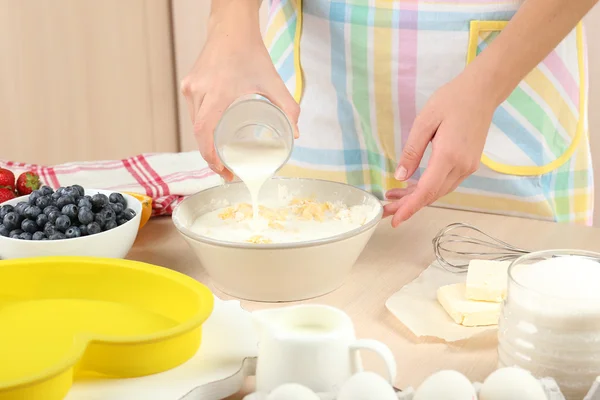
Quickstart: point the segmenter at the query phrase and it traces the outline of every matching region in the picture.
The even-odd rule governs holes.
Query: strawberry
[[[25,172],[20,175],[17,179],[16,184],[16,189],[19,195],[22,196],[31,194],[33,191],[39,189],[41,185],[40,179],[38,175],[30,171],[29,172]]]
[[[0,168],[0,188],[6,188],[14,191],[15,187],[15,177],[13,173],[9,170],[8,169]]]
[[[10,189],[6,188],[0,188],[0,204],[4,202],[12,199],[16,197],[15,193]]]

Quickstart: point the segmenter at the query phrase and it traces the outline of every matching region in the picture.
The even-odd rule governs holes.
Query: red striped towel
[[[163,153],[143,154],[130,158],[118,160],[68,163],[54,166],[45,166],[13,162],[0,160],[0,167],[7,168],[14,172],[16,176],[24,171],[32,171],[37,173],[45,184],[54,188],[77,184],[87,188],[132,192],[145,194],[153,198],[153,216],[164,215],[170,215],[176,205],[180,203],[184,197],[195,193],[201,190],[221,184],[223,180],[211,171],[205,162],[197,151],[180,153]]]

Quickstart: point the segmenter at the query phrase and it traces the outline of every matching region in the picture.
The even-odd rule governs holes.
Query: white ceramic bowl
[[[249,192],[243,183],[237,182],[211,188],[189,197],[177,206],[173,214],[174,224],[195,253],[216,286],[225,293],[242,299],[273,302],[296,301],[321,296],[336,289],[342,285],[382,217],[383,209],[380,201],[370,193],[348,185],[327,181],[307,179],[277,178],[267,182],[260,193],[261,199],[278,198],[282,188],[295,197],[314,197],[319,201],[341,201],[349,206],[365,204],[373,207],[373,212],[368,221],[361,227],[337,236],[311,241],[275,244],[260,244],[225,242],[212,239],[193,232],[191,228],[196,219],[203,214],[222,207],[222,199],[231,203],[250,202]]]
[[[110,230],[93,235],[70,239],[38,241],[16,239],[0,236],[0,259],[10,259],[49,256],[82,256],[116,258],[124,258],[132,247],[138,233],[142,210],[142,205],[140,201],[129,195],[122,193],[127,202],[127,206],[136,212],[135,217],[122,225]],[[86,189],[85,194],[90,196],[99,193],[109,196],[113,191],[90,189]],[[0,204],[0,206],[7,204],[15,205],[22,201],[27,201],[29,196],[22,196]]]

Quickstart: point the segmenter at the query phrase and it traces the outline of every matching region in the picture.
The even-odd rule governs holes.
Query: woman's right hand
[[[208,39],[192,70],[182,81],[181,90],[186,99],[193,126],[194,135],[202,156],[207,162],[212,170],[230,182],[234,175],[223,166],[216,153],[213,141],[213,132],[223,113],[233,101],[242,96],[252,94],[258,94],[267,98],[285,112],[294,127],[297,136],[297,123],[299,112],[299,107],[276,71],[261,36],[256,2],[245,0],[240,2],[233,0],[225,3],[230,6],[216,7],[211,14]],[[255,13],[249,12],[247,7],[253,3],[256,7]]]

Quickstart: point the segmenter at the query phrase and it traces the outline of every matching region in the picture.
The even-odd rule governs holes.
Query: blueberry
[[[78,216],[79,222],[86,225],[94,221],[95,217],[94,213],[92,212],[91,208],[85,207],[83,207],[79,209]]]
[[[108,198],[106,195],[98,193],[92,196],[92,202],[93,208],[91,209],[95,212],[98,212],[105,206],[109,203]]]
[[[48,216],[44,214],[40,214],[36,219],[36,223],[40,228],[44,228],[45,226],[49,221],[49,220]]]
[[[61,232],[65,232],[71,225],[71,221],[69,217],[65,215],[60,215],[56,220],[55,225],[57,230]]]
[[[120,226],[128,222],[128,220],[124,218],[118,218],[117,221],[118,225]]]
[[[10,213],[6,214],[2,221],[4,226],[10,231],[11,231],[18,228],[20,224],[21,220],[16,212],[8,212]]]
[[[83,224],[79,226],[80,232],[81,232],[81,236],[87,236],[88,234],[88,232],[87,225],[83,225]]]
[[[31,205],[35,205],[38,198],[42,197],[42,195],[40,191],[39,190],[35,190],[29,195],[28,202]]]
[[[14,207],[11,205],[5,205],[1,207],[0,208],[0,221],[2,221],[6,215],[7,214],[14,211]]]
[[[110,206],[117,216],[121,214],[125,208],[121,203],[110,203]]]
[[[48,222],[44,227],[44,229],[43,230],[46,236],[49,237],[58,232],[58,231],[54,225],[50,222]]]
[[[100,210],[100,211],[94,214],[94,221],[95,221],[103,228],[104,228],[104,224],[106,224],[106,215],[104,212],[104,210]]]
[[[88,223],[87,228],[88,234],[91,235],[97,234],[102,232],[102,229],[100,225],[96,222],[93,222],[89,224]]]
[[[67,187],[64,191],[63,194],[71,197],[75,199],[76,200],[78,200],[81,196],[79,192],[76,188],[71,187]]]
[[[133,210],[129,208],[128,208],[124,210],[121,215],[127,220],[131,220],[132,219],[136,216],[136,212]]]
[[[9,236],[10,232],[3,224],[0,224],[0,236],[7,237]]]
[[[121,204],[124,206],[122,207],[127,207],[127,202],[124,197],[121,193],[111,193],[109,197],[109,201],[112,203],[116,203]]]
[[[113,210],[111,206],[105,206],[101,211],[102,214],[104,214],[104,218],[106,221],[115,220],[116,220],[116,214],[114,210]]]
[[[55,193],[59,194],[59,196],[62,196],[65,189],[65,187],[62,187],[62,186],[58,188]]]
[[[32,234],[38,231],[39,228],[36,222],[30,219],[25,219],[22,223],[21,225],[21,229],[25,232]]]
[[[63,207],[61,211],[63,215],[65,215],[71,219],[73,221],[77,218],[79,210],[77,206],[73,204],[68,204]]]
[[[29,219],[34,220],[42,213],[42,211],[39,207],[35,206],[28,206],[25,210],[24,212],[24,216]]]
[[[35,203],[36,206],[43,210],[44,209],[52,204],[52,200],[50,196],[42,196],[38,198]]]
[[[9,234],[10,237],[12,237],[16,235],[17,236],[19,236],[22,232],[23,234],[23,230],[21,229],[14,229],[16,230],[12,230]]]
[[[85,191],[83,187],[79,185],[73,185],[72,188],[77,190],[79,194],[79,196],[83,196],[85,195]]]
[[[89,208],[90,210],[92,209],[92,205],[91,200],[90,200],[85,197],[83,197],[79,199],[78,204],[77,204],[80,209],[84,207]]]
[[[115,228],[118,227],[118,222],[117,224],[116,220],[111,220],[107,221],[104,227],[104,231],[107,231]]]
[[[52,194],[51,195],[51,199],[55,202],[62,196],[62,192],[57,191]]]
[[[49,216],[50,212],[53,211],[61,211],[55,205],[51,205],[47,207],[46,206],[43,210],[43,213],[48,216]]]
[[[63,195],[56,201],[56,205],[59,209],[63,209],[63,207],[69,204],[75,204],[75,199],[71,196],[67,195]]]
[[[28,232],[24,232],[19,235],[19,237],[20,239],[25,240],[32,240],[32,234]]]
[[[57,219],[62,215],[59,210],[54,210],[56,211],[51,211],[48,215],[48,217],[49,221],[53,224],[55,224]]]
[[[82,236],[80,229],[77,227],[73,226],[71,227],[65,231],[65,234],[66,238],[77,238]]]
[[[94,217],[94,221],[99,225],[102,230],[104,230],[104,225],[106,225],[106,219],[102,213],[97,213]]]
[[[20,239],[20,234],[11,234],[9,237],[13,239]]]
[[[42,240],[47,237],[46,236],[43,231],[37,231],[39,232],[35,232],[32,236],[32,240],[38,241],[41,240]]]
[[[39,189],[43,196],[51,196],[54,192],[52,188],[48,186],[43,186]]]
[[[59,232],[57,232],[53,234],[49,237],[49,240],[61,240],[66,238],[66,237],[63,233]]]
[[[26,202],[21,201],[16,205],[14,210],[18,215],[23,216],[24,214],[25,209],[30,205]]]

